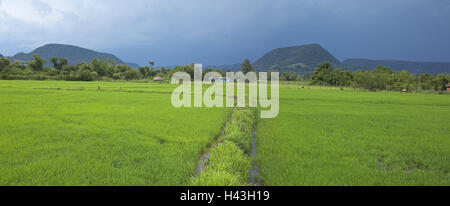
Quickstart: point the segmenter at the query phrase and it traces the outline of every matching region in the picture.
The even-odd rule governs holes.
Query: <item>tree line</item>
[[[312,74],[300,75],[296,72],[288,71],[281,74],[280,80],[287,81],[300,81],[307,82],[311,85],[346,87],[360,88],[372,91],[380,90],[395,91],[402,91],[402,90],[419,92],[426,91],[442,91],[446,90],[445,86],[450,82],[450,74],[440,74],[434,75],[427,73],[423,73],[414,75],[405,70],[395,72],[388,67],[381,65],[378,66],[372,70],[361,70],[351,71],[340,68],[333,68],[327,61],[317,66]],[[243,73],[254,70],[248,60],[246,60],[241,64]],[[268,70],[268,78],[271,72],[279,72],[276,70]]]
[[[155,63],[151,60],[147,66],[140,66],[137,70],[125,64],[117,64],[112,60],[108,60],[104,61],[100,59],[94,58],[91,62],[72,65],[68,64],[68,59],[53,57],[49,59],[49,63],[53,66],[45,66],[46,60],[35,54],[33,56],[33,60],[24,62],[16,61],[11,61],[7,57],[0,58],[0,79],[9,80],[55,80],[78,81],[98,81],[121,80],[139,80],[152,79],[157,76],[158,76],[164,79],[170,79],[173,74],[180,71],[188,73],[193,77],[194,71],[194,64],[182,65],[175,66],[174,68],[164,67],[164,66],[157,69],[154,67]],[[225,76],[225,72],[219,69],[205,68],[203,71],[203,75],[208,72],[215,71]]]
[[[177,72],[185,72],[194,77],[194,64],[182,65],[175,66],[174,68],[162,67],[155,69],[153,60],[149,62],[149,65],[140,67],[136,69],[124,64],[117,64],[112,60],[108,60],[104,61],[100,59],[94,58],[90,63],[82,63],[74,65],[70,65],[67,59],[54,57],[50,58],[49,63],[53,66],[45,66],[47,61],[34,53],[33,60],[24,62],[16,61],[11,61],[7,57],[0,58],[0,79],[9,80],[56,80],[79,81],[98,81],[121,80],[139,80],[152,79],[157,76],[166,79],[170,79],[173,74]],[[220,69],[207,68],[203,69],[203,77],[206,73],[214,71],[220,73],[223,77],[227,74]],[[247,58],[242,65],[244,71],[248,72],[254,69]]]
[[[33,55],[34,60],[25,62],[11,61],[5,57],[0,59],[0,79],[11,80],[56,80],[79,81],[89,81],[128,80],[150,79],[157,76],[169,78],[177,70],[187,71],[191,69],[191,66],[193,72],[193,65],[182,66],[178,66],[174,69],[170,69],[166,67],[162,67],[158,69],[154,69],[154,62],[152,61],[146,66],[142,66],[136,69],[124,64],[116,64],[113,60],[109,60],[104,61],[100,59],[94,58],[91,62],[72,65],[68,64],[68,59],[53,57],[49,59],[49,63],[53,66],[45,66],[46,60],[42,59],[39,55]]]
[[[182,71],[194,76],[194,65],[190,64],[182,66],[176,66],[172,69],[167,67],[162,67],[158,69],[154,68],[154,62],[150,61],[148,66],[142,66],[137,69],[131,67],[123,64],[116,64],[111,60],[104,61],[100,59],[94,58],[91,62],[72,65],[68,64],[68,59],[53,57],[48,60],[52,67],[45,66],[46,60],[42,59],[39,55],[33,55],[34,59],[26,62],[10,61],[7,57],[0,58],[0,79],[11,80],[52,80],[85,81],[134,80],[151,79],[157,76],[168,79],[176,72]],[[450,82],[450,74],[441,74],[433,75],[425,73],[414,75],[405,70],[396,72],[385,66],[381,65],[372,70],[361,70],[351,71],[340,68],[333,68],[328,62],[324,62],[316,67],[312,74],[299,76],[296,72],[285,72],[281,74],[280,80],[289,81],[309,81],[311,85],[346,87],[360,88],[367,89],[372,91],[377,90],[400,91],[405,89],[411,91],[440,91],[445,90],[445,85]],[[241,70],[245,73],[254,71],[253,67],[249,60],[245,59],[241,65]],[[219,69],[205,68],[202,75],[212,71],[217,72],[225,76],[225,72]],[[267,75],[270,79],[270,72],[276,72],[276,70],[269,70]]]
[[[450,82],[450,74],[440,74],[434,75],[427,73],[425,73],[414,75],[405,70],[397,71],[393,71],[388,67],[381,65],[378,66],[372,70],[357,70],[353,72],[340,68],[334,69],[328,62],[324,62],[316,67],[310,78],[311,78],[310,84],[315,85],[331,86],[346,87],[361,88],[373,91],[377,90],[398,91],[406,90],[407,91],[441,91],[445,90],[445,86]]]

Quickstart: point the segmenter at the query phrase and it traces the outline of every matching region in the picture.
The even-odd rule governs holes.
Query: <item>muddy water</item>
[[[255,160],[257,156],[256,145],[256,122],[253,127],[252,138],[252,145],[251,156],[253,160],[252,166],[251,167],[249,171],[250,176],[249,179],[249,184],[252,186],[259,186],[261,185],[261,181],[259,173],[259,169],[257,165],[254,160]]]
[[[195,171],[194,176],[198,176],[205,167],[205,163],[206,163],[210,156],[210,147],[206,152],[202,154],[197,165],[197,167]]]

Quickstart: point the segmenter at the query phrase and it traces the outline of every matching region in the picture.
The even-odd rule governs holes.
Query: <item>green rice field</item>
[[[299,89],[293,86],[280,89],[280,115],[275,119],[263,119],[259,121],[257,132],[257,149],[262,178],[265,185],[450,185],[450,95],[420,94],[407,94],[387,92],[375,92],[313,88],[309,89]]]
[[[432,94],[355,91],[349,88],[343,91],[333,88],[308,87],[301,89],[295,84],[282,84],[280,90],[280,113],[276,119],[256,119],[256,158],[249,158],[250,149],[249,142],[250,130],[248,118],[236,116],[239,121],[230,123],[225,132],[225,143],[212,150],[209,169],[197,179],[193,178],[200,156],[220,134],[233,112],[233,108],[174,108],[171,103],[171,94],[176,85],[150,82],[76,82],[54,81],[0,81],[0,185],[203,185],[219,185],[226,181],[242,185],[251,161],[258,165],[262,185],[450,185],[450,94]],[[236,179],[232,181],[223,178],[226,174]],[[220,154],[231,154],[229,159]]]
[[[183,185],[188,181],[196,166],[199,154],[220,131],[222,126],[228,119],[230,108],[183,108],[179,109],[172,107],[170,96],[174,86],[166,84],[87,82],[13,81],[0,81],[0,185]]]

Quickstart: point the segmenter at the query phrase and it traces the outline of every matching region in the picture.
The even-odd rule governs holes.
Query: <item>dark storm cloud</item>
[[[73,44],[97,50],[114,53],[126,60],[144,64],[150,60],[154,60],[160,64],[170,65],[197,62],[207,64],[223,64],[239,62],[244,58],[256,59],[273,48],[310,43],[319,43],[340,59],[353,57],[401,59],[425,61],[450,61],[450,42],[448,38],[450,34],[450,1],[438,0],[433,1],[417,0],[376,1],[348,0],[311,0],[301,1],[297,0],[259,1],[250,0],[218,1],[61,1],[54,0],[40,1],[25,0],[19,1],[1,0],[0,5],[0,53],[11,55],[20,51],[28,51],[43,44],[51,42]]]

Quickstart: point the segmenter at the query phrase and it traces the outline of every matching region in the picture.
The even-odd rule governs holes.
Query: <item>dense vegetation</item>
[[[103,81],[116,80],[128,80],[151,79],[157,76],[168,79],[176,72],[183,71],[194,77],[194,64],[178,66],[172,69],[164,67],[157,69],[154,68],[154,62],[150,61],[148,66],[139,67],[137,70],[124,64],[117,64],[113,61],[109,59],[105,61],[95,58],[89,63],[83,63],[75,65],[71,65],[66,58],[51,57],[49,61],[53,67],[45,66],[46,60],[35,54],[33,60],[22,63],[17,61],[11,62],[7,57],[0,58],[0,79],[11,80],[58,80],[81,81],[90,81],[99,80]],[[445,85],[450,81],[450,75],[446,74],[433,75],[426,73],[414,75],[405,70],[396,72],[387,67],[379,65],[374,70],[358,70],[354,72],[340,68],[334,69],[330,63],[326,62],[318,65],[312,74],[299,76],[296,72],[289,71],[281,73],[280,80],[291,81],[311,81],[311,85],[332,86],[362,88],[370,90],[380,90],[399,91],[404,89],[417,92],[426,91],[441,91],[445,89]],[[241,65],[241,70],[246,73],[254,70],[252,65],[247,58]],[[203,71],[203,75],[208,72],[215,71],[225,76],[225,72],[219,69],[205,68]],[[271,72],[275,72],[278,70],[269,70],[269,78]]]
[[[328,63],[326,62],[318,65],[311,76],[311,84],[315,85],[348,87],[349,86],[356,88],[364,88],[372,91],[377,90],[400,91],[400,90],[415,91],[441,91],[445,90],[445,86],[450,80],[450,75],[444,74],[432,75],[428,73],[425,73],[417,75],[413,75],[405,70],[394,72],[388,67],[380,65],[372,70],[359,70],[352,72],[341,68],[335,69]]]
[[[193,78],[194,68],[193,64],[182,66],[176,66],[173,70],[162,66],[159,70],[154,68],[154,62],[149,62],[149,66],[143,66],[136,69],[133,68],[124,64],[117,64],[112,60],[103,61],[103,60],[95,58],[89,63],[83,63],[75,65],[68,64],[68,60],[65,58],[59,58],[53,57],[49,59],[53,67],[45,66],[45,60],[38,55],[33,55],[34,60],[28,61],[24,64],[17,61],[12,62],[7,58],[0,58],[0,79],[11,80],[57,80],[80,81],[89,81],[100,80],[104,81],[115,80],[127,80],[150,79],[156,76],[159,76],[163,78],[170,78],[174,72],[183,71],[189,73]],[[203,72],[217,71],[225,75],[221,70],[214,70],[210,68],[205,68]]]

